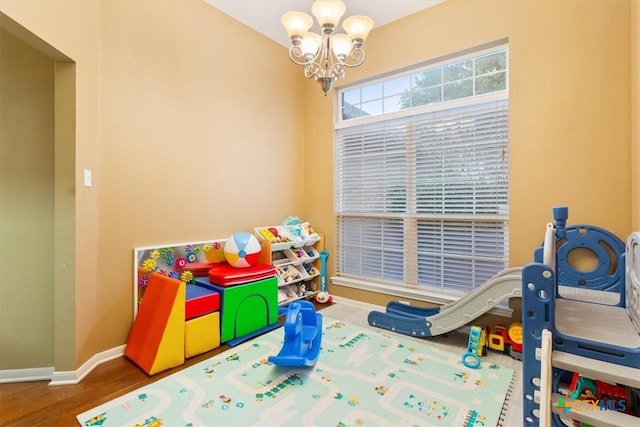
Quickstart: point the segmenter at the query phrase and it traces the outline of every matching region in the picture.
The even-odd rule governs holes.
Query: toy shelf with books
[[[269,256],[269,264],[273,265],[276,269],[278,280],[278,302],[279,306],[285,306],[294,301],[311,297],[320,290],[319,280],[320,272],[320,252],[323,248],[323,238],[311,228],[307,222],[299,224],[258,227],[254,231]]]

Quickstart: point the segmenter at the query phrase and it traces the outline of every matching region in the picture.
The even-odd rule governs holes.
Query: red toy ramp
[[[149,275],[149,280],[146,291],[128,338],[124,355],[136,364],[149,375],[177,366],[184,363],[185,311],[185,283],[157,273]]]

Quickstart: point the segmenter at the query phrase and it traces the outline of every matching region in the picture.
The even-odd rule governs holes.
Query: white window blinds
[[[346,127],[336,130],[337,272],[339,276],[377,281],[397,286],[437,288],[455,293],[473,290],[508,265],[508,99],[485,101],[474,99],[460,106]]]

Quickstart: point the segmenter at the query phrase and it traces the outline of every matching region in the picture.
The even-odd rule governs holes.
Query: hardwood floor
[[[79,426],[76,415],[140,387],[156,381],[173,373],[211,357],[230,348],[227,344],[222,346],[207,353],[188,359],[185,364],[150,377],[126,358],[121,357],[99,365],[92,371],[77,385],[49,386],[49,381],[41,381],[0,384],[0,427],[19,426]],[[318,309],[328,306],[317,305]],[[283,316],[279,319],[282,323]]]
[[[0,426],[79,426],[76,415],[131,391],[160,379],[226,350],[228,346],[224,345],[207,353],[188,359],[186,363],[178,367],[162,372],[150,377],[127,359],[122,357],[101,364],[91,372],[77,385],[49,386],[49,381],[40,381],[17,383],[0,384]]]

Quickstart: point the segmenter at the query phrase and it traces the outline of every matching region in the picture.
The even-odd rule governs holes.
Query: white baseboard
[[[86,362],[76,371],[62,371],[54,372],[51,378],[50,386],[67,385],[77,384],[97,366],[102,363],[115,359],[124,355],[125,345],[120,346],[104,351],[95,355]]]
[[[0,383],[6,383],[35,381],[50,380],[49,386],[71,385],[77,384],[96,367],[101,364],[124,355],[125,344],[102,352],[95,355],[86,362],[76,371],[55,371],[54,367],[48,368],[38,368],[7,370],[0,370]]]
[[[10,383],[19,382],[38,381],[49,380],[52,376],[54,369],[53,367],[45,367],[41,368],[17,369],[4,370],[0,370],[0,383]]]
[[[385,307],[378,305],[368,303],[343,297],[332,295],[332,301],[340,304],[347,305],[367,310],[372,311],[384,311]]]

